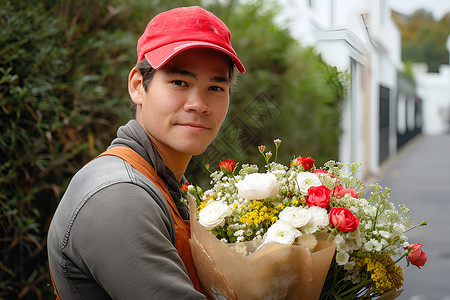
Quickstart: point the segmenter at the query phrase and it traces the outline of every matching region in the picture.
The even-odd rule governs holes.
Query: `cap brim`
[[[145,57],[152,67],[156,69],[160,69],[175,56],[180,53],[189,49],[197,48],[202,49],[202,48],[211,49],[217,50],[231,57],[236,67],[242,74],[245,73],[245,68],[235,54],[224,48],[211,43],[204,42],[200,41],[183,41],[166,45],[154,50],[150,51],[145,54]]]

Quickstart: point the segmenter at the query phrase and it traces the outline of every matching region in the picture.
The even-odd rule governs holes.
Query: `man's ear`
[[[131,71],[128,78],[128,89],[131,100],[137,105],[141,105],[142,104],[144,88],[143,85],[143,78],[140,72],[134,67]]]

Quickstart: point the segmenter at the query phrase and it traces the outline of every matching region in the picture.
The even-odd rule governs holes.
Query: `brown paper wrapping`
[[[380,296],[377,300],[391,300],[395,299],[399,297],[403,291],[404,290],[394,290],[389,292],[388,292]]]
[[[198,223],[196,217],[196,208],[195,201],[189,196],[190,206],[191,245],[192,255],[197,273],[209,299],[240,299],[244,300],[257,299],[303,299],[308,300],[319,299],[322,288],[336,248],[336,244],[323,240],[319,240],[317,245],[311,253],[303,246],[293,245],[287,245],[276,243],[266,245],[251,255],[245,256],[230,248],[233,244],[224,244]],[[239,243],[247,246],[249,250],[256,249],[262,241]]]

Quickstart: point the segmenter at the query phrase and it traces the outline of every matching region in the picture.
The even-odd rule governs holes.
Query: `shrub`
[[[1,189],[0,196],[1,212],[0,216],[1,256],[0,261],[1,283],[0,298],[47,299],[50,293],[46,249],[46,238],[48,226],[59,199],[73,174],[85,163],[108,145],[118,126],[130,118],[126,94],[126,76],[135,59],[131,40],[135,45],[135,38],[120,30],[105,30],[107,24],[98,24],[98,20],[105,20],[109,15],[103,3],[91,4],[89,14],[82,13],[82,4],[70,7],[71,16],[61,16],[61,7],[53,6],[52,10],[40,3],[7,2],[0,7],[0,121]]]

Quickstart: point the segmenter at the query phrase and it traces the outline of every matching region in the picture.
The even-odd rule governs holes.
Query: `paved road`
[[[396,156],[383,163],[381,175],[376,181],[382,186],[390,186],[392,190],[390,200],[396,204],[404,203],[410,210],[410,216],[414,223],[418,224],[423,220],[427,221],[427,226],[416,228],[408,233],[410,243],[423,243],[422,249],[426,252],[428,260],[425,266],[420,269],[411,265],[404,269],[404,291],[398,299],[403,300],[450,300],[450,135],[443,135],[439,136],[419,136],[404,146]],[[406,266],[403,262],[402,267]]]

